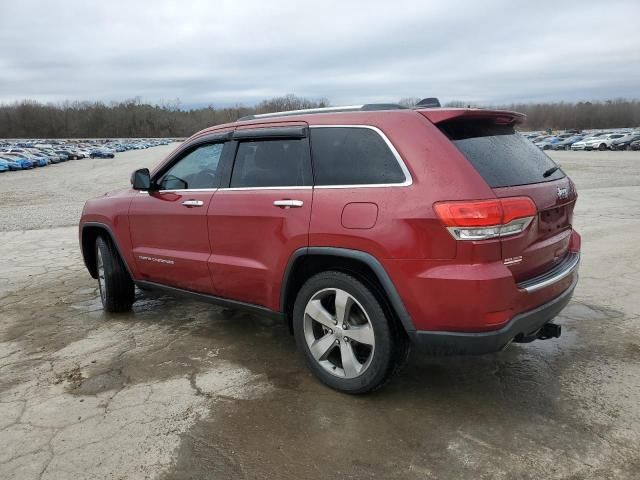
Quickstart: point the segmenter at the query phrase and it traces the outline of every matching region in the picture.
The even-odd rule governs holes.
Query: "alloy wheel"
[[[354,378],[363,374],[371,364],[375,348],[375,337],[371,320],[362,305],[350,294],[344,290],[333,288],[328,288],[316,292],[307,303],[304,313],[303,331],[308,348],[315,361],[325,370],[335,376],[343,378]]]
[[[97,250],[97,264],[98,278],[99,288],[101,299],[104,305],[106,294],[105,288],[106,290],[105,276],[104,265],[103,261],[102,254],[99,248]]]

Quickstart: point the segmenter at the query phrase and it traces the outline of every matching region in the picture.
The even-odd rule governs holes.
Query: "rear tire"
[[[350,394],[361,394],[370,392],[384,385],[404,362],[408,351],[407,345],[397,341],[383,307],[369,288],[352,276],[337,271],[326,271],[311,277],[298,292],[293,311],[293,327],[296,343],[303,354],[308,367],[318,379],[333,389]]]
[[[110,239],[105,237],[99,236],[96,241],[96,269],[98,273],[98,282],[100,295],[104,310],[111,313],[118,313],[130,311],[135,298],[135,291],[134,284],[121,258]]]
[[[599,145],[598,150],[601,151],[605,151],[607,148],[606,144],[603,143]]]

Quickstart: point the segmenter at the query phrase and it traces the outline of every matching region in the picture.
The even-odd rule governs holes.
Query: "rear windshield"
[[[530,141],[516,132],[512,125],[496,125],[493,120],[475,120],[455,119],[437,124],[438,128],[442,131],[465,156],[489,185],[493,188],[530,184],[551,181],[566,177],[560,168],[549,174],[552,168],[557,166],[547,155]]]

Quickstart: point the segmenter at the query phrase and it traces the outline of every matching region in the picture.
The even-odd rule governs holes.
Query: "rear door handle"
[[[204,202],[200,200],[186,200],[182,202],[182,205],[187,207],[190,208],[196,207],[200,207],[204,205]]]
[[[293,200],[287,199],[285,200],[277,200],[273,202],[273,205],[283,209],[290,208],[299,208],[303,206],[304,202],[300,200]]]

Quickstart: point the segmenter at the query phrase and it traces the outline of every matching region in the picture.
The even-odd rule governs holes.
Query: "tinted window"
[[[230,187],[267,187],[290,186],[303,186],[311,184],[310,163],[308,148],[306,139],[285,139],[283,140],[264,140],[246,141],[239,143],[232,174]]]
[[[405,176],[395,156],[383,139],[376,131],[366,128],[343,127],[311,128],[311,134],[312,154],[315,180],[315,185],[352,185],[402,183],[406,180]]]
[[[516,132],[511,125],[497,125],[491,120],[451,120],[437,125],[446,134],[492,188],[530,184],[556,180],[566,175],[559,169],[552,174],[545,178],[543,174],[556,165],[546,154],[530,141]]]
[[[215,188],[218,186],[218,178],[217,169],[223,147],[222,143],[201,146],[187,154],[176,163],[166,172],[162,175],[161,179],[157,182],[161,190],[192,189]]]

